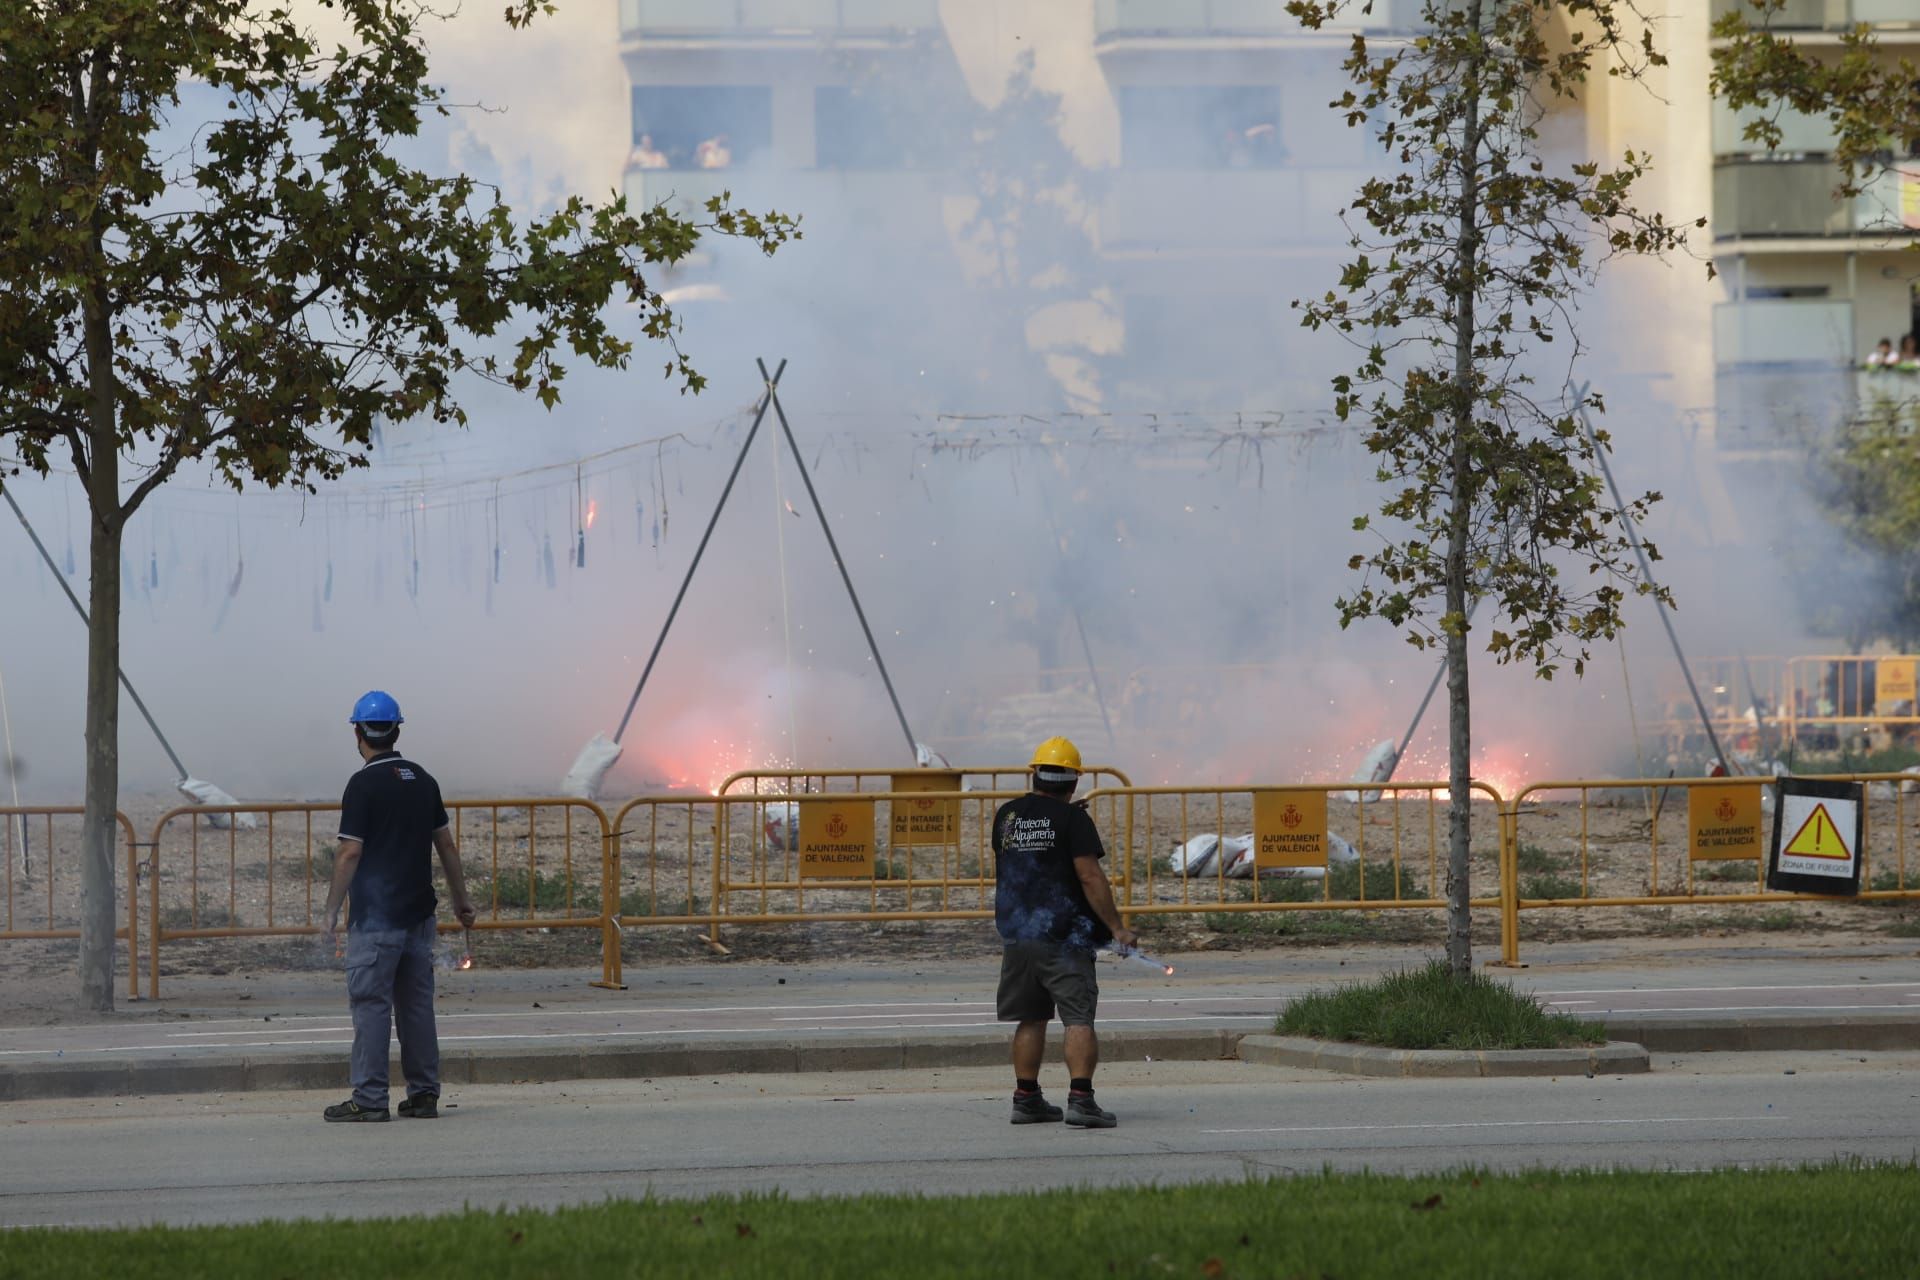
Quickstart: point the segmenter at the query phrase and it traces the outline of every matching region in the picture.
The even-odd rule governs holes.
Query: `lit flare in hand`
[[[1109,945],[1106,949],[1120,959],[1129,960],[1159,971],[1166,976],[1173,976],[1174,967],[1146,954],[1137,948],[1117,945]]]

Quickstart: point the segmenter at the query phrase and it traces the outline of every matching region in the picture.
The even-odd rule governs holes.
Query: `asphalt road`
[[[510,1047],[548,1042],[604,1043],[893,1032],[938,1035],[994,1029],[992,963],[930,960],[913,968],[872,964],[798,966],[744,963],[629,970],[629,991],[591,989],[582,975],[534,971],[474,971],[440,976],[439,1025],[443,1047]],[[1920,956],[1809,955],[1671,957],[1660,963],[1581,961],[1508,975],[1555,1008],[1592,1018],[1612,1014],[1683,1017],[1773,1012],[1813,1014],[1920,1009]],[[322,973],[192,983],[174,980],[168,1000],[128,1005],[107,1021],[0,1026],[0,1062],[78,1061],[129,1054],[190,1056],[347,1046],[351,1040],[341,975]],[[1405,951],[1347,956],[1202,953],[1178,958],[1173,977],[1119,963],[1102,963],[1101,1025],[1162,1030],[1197,1027],[1258,1031],[1293,994],[1411,961]]]
[[[0,1105],[0,1225],[238,1222],[273,1217],[378,1216],[506,1205],[543,1207],[646,1194],[680,1196],[778,1189],[797,1196],[874,1191],[957,1193],[1094,1184],[1162,1183],[1339,1169],[1421,1172],[1463,1167],[1608,1166],[1690,1169],[1859,1157],[1910,1161],[1920,1154],[1920,1056],[1825,1053],[1663,1057],[1642,1077],[1432,1081],[1341,1078],[1233,1063],[1113,1063],[1100,1071],[1101,1101],[1122,1118],[1113,1132],[1008,1125],[1005,1072],[980,1069],[893,1075],[769,1076],[467,1088],[448,1095],[441,1121],[326,1126],[317,1113],[335,1094],[73,1100]]]

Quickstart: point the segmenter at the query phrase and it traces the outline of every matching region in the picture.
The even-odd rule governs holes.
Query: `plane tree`
[[[750,214],[717,197],[696,215],[573,198],[535,216],[519,216],[473,176],[426,172],[405,160],[406,143],[449,104],[430,79],[426,36],[435,15],[420,0],[321,0],[343,32],[330,42],[286,8],[238,0],[13,0],[0,7],[0,433],[13,475],[71,468],[87,497],[89,537],[80,987],[87,1008],[111,1009],[122,539],[129,520],[154,491],[191,465],[234,485],[309,486],[364,465],[375,420],[465,423],[461,395],[488,383],[527,392],[552,408],[569,362],[623,369],[645,344],[665,354],[666,375],[691,392],[704,381],[677,341],[678,320],[655,283],[709,235],[745,238],[769,253],[799,233],[792,217]],[[505,19],[518,27],[553,7],[539,0],[514,0]]]

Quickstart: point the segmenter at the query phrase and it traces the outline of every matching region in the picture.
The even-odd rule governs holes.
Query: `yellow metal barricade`
[[[712,868],[709,919],[711,925],[803,922],[982,919],[992,916],[994,875],[991,824],[997,805],[1023,792],[834,791],[821,793],[736,793],[717,796],[719,823]]]
[[[4,859],[4,913],[0,915],[0,940],[64,940],[81,938],[81,883],[80,858],[83,810],[80,806],[0,807],[0,859]],[[116,885],[117,902],[124,904],[126,924],[115,930],[115,939],[125,939],[128,947],[128,990],[130,998],[139,999],[139,873],[133,827],[123,812],[114,814],[124,857],[116,860],[116,877],[124,869],[124,876]]]
[[[971,787],[978,790],[1019,792],[1026,789],[1030,765],[1017,764],[993,766],[955,766],[948,768],[757,769],[740,771],[728,776],[717,789],[719,796],[729,796],[743,791],[749,794],[788,794],[845,791],[933,790],[964,791]],[[1115,786],[1131,786],[1129,778],[1115,766],[1091,765],[1081,771],[1086,784],[1097,787],[1103,779]]]
[[[1086,799],[1108,850],[1108,867],[1122,916],[1223,913],[1444,908],[1447,855],[1447,784],[1395,781],[1385,790],[1355,791],[1353,783],[1266,786],[1110,788],[1093,792]],[[1493,788],[1476,782],[1472,855],[1476,883],[1492,890],[1498,883],[1504,837],[1504,801]],[[1471,900],[1477,909],[1497,910],[1499,897],[1482,895]]]
[[[719,835],[719,800],[705,796],[671,795],[636,798],[619,807],[612,821],[607,868],[603,875],[603,913],[608,921],[603,979],[598,985],[623,988],[621,930],[630,927],[711,922],[711,886]]]
[[[337,847],[337,802],[182,806],[165,813],[156,823],[149,853],[149,994],[157,993],[162,945],[173,941],[310,935],[320,931]],[[515,798],[446,800],[479,930],[591,928],[611,932],[604,907],[611,827],[603,810],[593,802],[570,798]],[[234,824],[236,815],[254,815],[257,825],[249,829]],[[442,919],[442,932],[459,928]]]
[[[1838,735],[1842,729],[1887,731],[1898,727],[1920,725],[1920,714],[1916,714],[1915,683],[1916,655],[1833,655],[1798,657],[1788,660],[1782,710],[1788,740],[1815,750],[1841,747]]]
[[[1692,664],[1694,683],[1723,749],[1751,754],[1766,750],[1778,750],[1788,732],[1784,715],[1787,660],[1771,656],[1708,657]],[[1711,754],[1711,746],[1701,727],[1699,712],[1683,682],[1675,681],[1668,686],[1650,728],[1673,750]]]
[[[1920,817],[1920,778],[1894,774],[1815,775],[1823,780],[1865,783],[1861,892],[1857,897],[1768,891],[1764,880],[1773,832],[1774,778],[1747,776],[1666,779],[1549,781],[1531,784],[1518,792],[1510,806],[1502,869],[1503,959],[1518,963],[1519,916],[1522,911],[1565,908],[1590,909],[1767,903],[1920,900],[1920,865],[1910,847],[1910,819]]]

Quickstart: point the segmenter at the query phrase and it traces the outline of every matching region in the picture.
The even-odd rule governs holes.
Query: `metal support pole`
[[[89,615],[17,503],[6,489],[0,487],[0,496],[4,498],[84,624],[90,626]],[[119,681],[125,690],[177,771],[182,781],[191,775],[160,730],[154,718],[120,667],[116,666]]]
[[[823,506],[819,499],[802,455],[778,397],[777,377],[769,383],[769,393],[777,419],[785,436],[843,582],[908,746],[909,755],[918,761],[918,743],[912,732],[831,529]],[[766,365],[761,359],[758,364],[764,378]]]
[[[614,743],[619,743],[628,725],[720,517],[763,420],[787,361],[783,360],[779,367],[769,379],[763,361],[759,366],[766,386],[752,424],[660,632],[613,737]]]
[[[1658,588],[1633,518],[1627,510],[1607,459],[1606,451],[1599,443],[1584,403],[1588,384],[1583,383],[1576,393],[1578,412],[1587,438],[1593,450],[1640,567],[1642,579],[1650,588]],[[1733,775],[1741,772],[1736,761],[1723,750],[1665,605],[1656,599],[1655,605],[1715,756]]]

